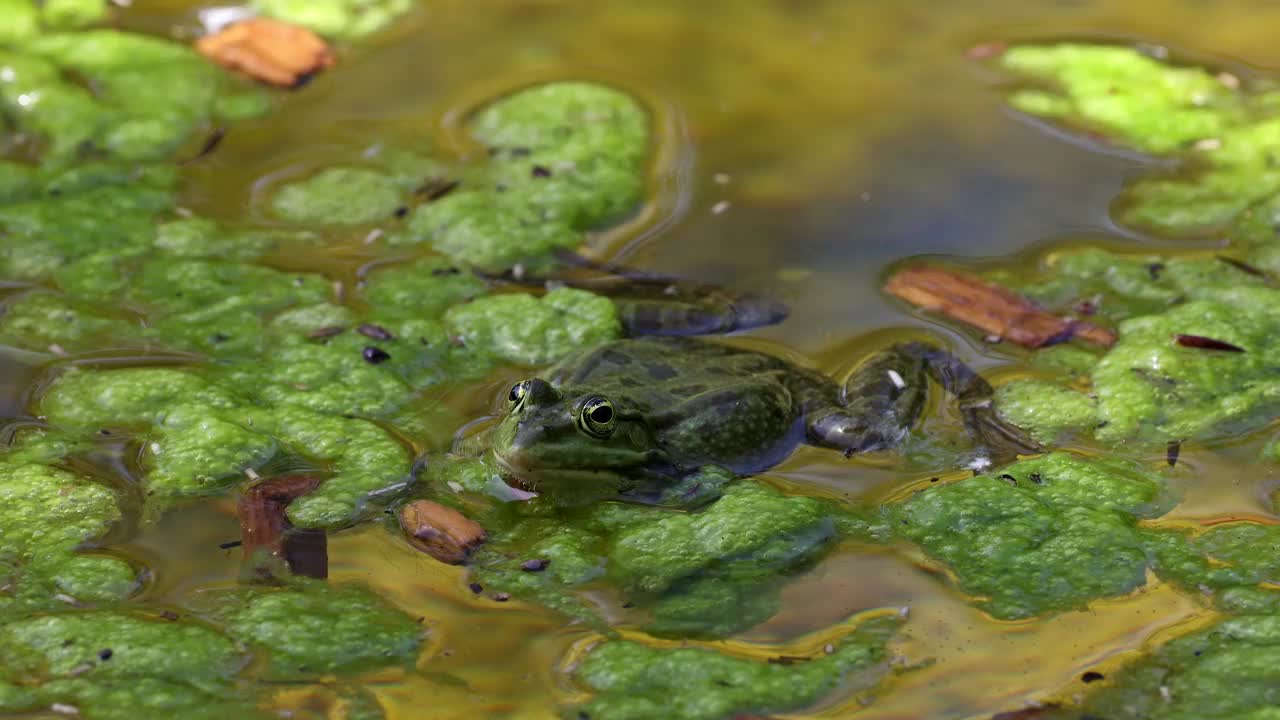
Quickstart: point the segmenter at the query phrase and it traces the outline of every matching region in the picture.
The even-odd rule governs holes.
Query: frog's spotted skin
[[[545,379],[535,378],[515,385],[507,398],[509,413],[494,430],[493,451],[498,463],[512,482],[540,491],[574,488],[594,495],[604,491],[644,499],[703,467],[718,466],[736,474],[751,474],[772,467],[803,442],[851,454],[888,448],[901,441],[921,411],[927,387],[926,368],[962,398],[962,408],[982,425],[990,387],[943,352],[917,343],[902,344],[874,356],[842,387],[826,376],[770,355],[691,338],[641,338],[611,342],[571,356],[549,370]]]

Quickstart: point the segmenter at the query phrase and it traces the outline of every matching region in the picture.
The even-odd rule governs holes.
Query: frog
[[[968,433],[993,458],[1003,460],[1040,451],[1039,446],[1020,430],[1004,423],[993,412],[991,387],[981,376],[944,348],[922,341],[901,342],[872,354],[852,371],[845,382],[773,354],[700,337],[682,336],[643,336],[616,340],[570,354],[544,373],[513,384],[500,401],[504,414],[491,432],[491,454],[508,486],[565,500],[608,497],[658,504],[672,504],[672,489],[712,468],[729,477],[751,476],[777,465],[802,444],[833,450],[849,457],[893,448],[902,443],[921,416],[928,397],[930,376],[956,398]]]

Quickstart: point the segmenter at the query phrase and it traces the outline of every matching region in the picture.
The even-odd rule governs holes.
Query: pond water
[[[1280,5],[1262,0],[1104,3],[1081,1],[978,2],[787,0],[748,2],[620,2],[431,0],[417,6],[388,29],[343,47],[337,67],[281,98],[271,114],[237,123],[210,155],[180,168],[179,205],[193,213],[234,224],[279,225],[268,204],[280,185],[387,143],[475,153],[458,142],[460,120],[479,103],[534,82],[585,78],[621,87],[649,104],[659,136],[646,206],[639,218],[594,239],[593,253],[629,266],[774,293],[792,306],[786,322],[744,333],[778,352],[793,351],[834,372],[860,357],[870,332],[924,330],[945,339],[971,366],[1015,374],[1027,352],[908,308],[880,291],[887,268],[908,257],[938,255],[977,267],[1026,266],[1045,245],[1088,241],[1116,247],[1187,248],[1198,242],[1145,236],[1113,223],[1110,207],[1126,183],[1159,167],[1161,162],[1084,144],[1007,108],[997,73],[966,55],[978,43],[1069,39],[1152,43],[1252,78],[1280,66],[1275,31]],[[870,609],[909,607],[909,621],[888,648],[911,667],[882,680],[873,695],[832,692],[819,705],[784,717],[979,718],[1083,690],[1082,672],[1118,668],[1153,641],[1191,631],[1214,618],[1195,598],[1155,579],[1131,594],[1094,601],[1087,608],[1021,620],[996,620],[955,589],[954,574],[907,543],[874,544],[846,540],[786,585],[779,612],[761,625],[710,646],[748,654],[786,654],[791,645]],[[388,718],[543,718],[583,695],[564,672],[565,660],[598,634],[530,601],[499,603],[469,590],[466,569],[443,565],[415,550],[383,524],[372,522],[328,534],[330,582],[360,581],[426,626],[430,634],[412,667],[367,672],[353,681],[375,693]],[[108,547],[150,569],[150,580],[131,603],[182,607],[198,589],[234,584],[241,575],[240,550],[218,547],[240,535],[231,499],[214,498],[183,504],[154,521],[141,521]],[[1260,442],[1189,444],[1169,478],[1182,500],[1161,522],[1173,525],[1217,517],[1271,517],[1254,482],[1268,471],[1244,473]],[[803,447],[765,477],[782,488],[869,504],[904,498],[928,483],[930,471],[891,460],[847,461],[835,453]],[[365,242],[366,231],[329,228],[319,246],[269,255],[265,264],[354,286],[363,267],[382,256]],[[483,377],[432,389],[423,401],[449,408],[450,420],[404,437],[418,452],[448,448],[456,419],[482,416],[522,369],[504,366]],[[118,16],[121,28],[161,34],[194,27],[195,3],[136,0]],[[0,413],[18,419],[42,376],[29,353],[0,354]],[[955,417],[933,402],[934,423],[954,426]],[[1139,459],[1159,464],[1162,446]]]

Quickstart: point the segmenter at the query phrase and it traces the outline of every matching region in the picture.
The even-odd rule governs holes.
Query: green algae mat
[[[1211,31],[1196,4],[1142,2],[1150,27],[1090,6],[1028,3],[1014,33],[1000,3],[951,8],[830,2],[694,7],[683,4],[258,0],[236,10],[169,1],[0,0],[0,717],[167,718],[846,718],[1280,718],[1280,79],[1266,9],[1224,2]],[[530,492],[490,453],[495,421],[541,386],[518,383],[569,357],[680,321],[696,329],[754,328],[719,342],[768,353],[845,382],[876,351],[908,338],[944,345],[993,384],[992,416],[1040,444],[1013,459],[986,453],[965,435],[966,413],[937,392],[899,447],[857,456],[805,446],[752,477],[709,465],[679,477],[654,501]],[[975,274],[1048,310],[1115,330],[1110,348],[1069,341],[1031,352],[880,294],[885,269],[907,259]],[[271,90],[210,64],[191,44],[215,25],[255,14],[307,27],[333,43],[338,65],[293,90]],[[425,500],[484,527],[463,565],[441,563],[404,535],[398,509]],[[701,373],[685,389],[732,396],[733,381]],[[578,418],[581,433],[607,437],[610,407]],[[298,497],[262,494],[274,479],[310,479]],[[579,473],[603,457],[573,446]],[[647,366],[655,383],[689,366]],[[284,537],[258,537],[264,512]]]

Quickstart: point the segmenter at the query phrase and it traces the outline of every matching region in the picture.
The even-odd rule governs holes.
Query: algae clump
[[[812,704],[844,682],[858,688],[867,688],[887,672],[884,646],[900,624],[896,617],[871,618],[834,644],[831,652],[801,663],[772,663],[724,654],[709,649],[694,647],[653,647],[631,641],[605,641],[591,650],[574,672],[574,678],[597,694],[588,703],[566,710],[565,717],[590,717],[599,720],[638,720],[661,717],[678,717],[690,720],[712,720],[743,714],[765,714],[799,709]]]

